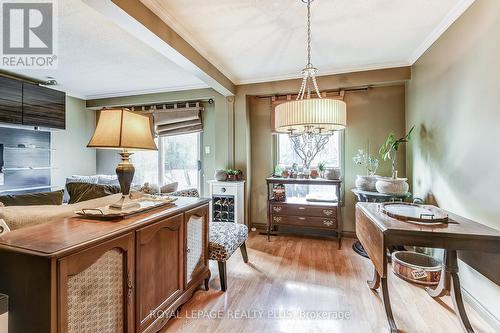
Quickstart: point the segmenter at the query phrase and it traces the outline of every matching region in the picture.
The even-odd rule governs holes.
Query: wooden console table
[[[448,212],[450,223],[428,226],[399,221],[379,212],[379,203],[356,203],[356,233],[360,241],[367,252],[374,266],[374,279],[368,282],[369,287],[374,290],[381,286],[382,298],[391,333],[398,332],[391,308],[387,280],[388,271],[386,249],[392,246],[416,246],[436,248],[443,248],[445,253],[443,269],[438,287],[434,289],[426,288],[429,295],[433,297],[440,297],[450,292],[452,297],[455,309],[464,331],[470,333],[474,332],[466,314],[463,302],[460,285],[457,260],[457,250],[469,250],[496,253],[500,253],[500,231],[488,227]]]
[[[333,232],[338,242],[338,247],[341,248],[342,228],[341,203],[341,180],[313,179],[304,179],[282,178],[270,177],[266,179],[267,183],[268,197],[268,223],[267,236],[269,241],[271,232],[276,226],[284,225],[289,226],[322,230]],[[275,184],[315,185],[328,186],[333,186],[338,202],[326,202],[308,201],[302,197],[287,197],[285,202],[278,201],[274,201],[272,197],[272,186]]]
[[[393,195],[370,191],[365,191],[357,189],[350,189],[356,197],[358,202],[376,202],[380,203],[384,202],[403,201],[411,196],[410,191],[402,195]],[[352,247],[355,252],[360,255],[366,258],[370,258],[369,257],[365,250],[358,239]]]

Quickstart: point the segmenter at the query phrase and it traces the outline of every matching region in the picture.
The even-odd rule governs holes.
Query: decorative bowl
[[[341,172],[340,168],[329,168],[325,170],[324,174],[324,178],[330,180],[337,180],[341,178]]]
[[[214,176],[215,180],[220,181],[226,181],[228,177],[228,175],[226,171],[224,170],[216,170]]]
[[[376,191],[377,191],[376,187],[376,183],[377,181],[380,177],[376,175],[357,175],[357,178],[355,182],[355,185],[358,190],[375,192]]]
[[[397,251],[392,253],[392,264],[393,272],[399,277],[407,281],[423,285],[437,285],[440,279],[442,267],[441,263],[434,258],[428,255],[411,251]]]
[[[403,195],[407,193],[409,189],[409,185],[407,182],[407,178],[397,178],[383,177],[379,177],[376,182],[375,186],[377,191],[384,194],[395,195]]]

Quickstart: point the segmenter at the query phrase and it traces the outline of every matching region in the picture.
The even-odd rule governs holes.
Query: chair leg
[[[246,248],[246,245],[244,241],[243,243],[240,247],[241,252],[243,259],[245,263],[248,263],[248,256]]]
[[[227,279],[226,266],[226,262],[218,261],[219,274],[221,287],[221,290],[225,292],[227,289]]]
[[[206,278],[204,281],[204,286],[206,291],[209,291],[209,282],[210,278]]]

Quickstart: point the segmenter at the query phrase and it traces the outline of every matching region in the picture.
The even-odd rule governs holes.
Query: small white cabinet
[[[245,208],[245,202],[244,198],[245,188],[245,181],[209,181],[210,187],[210,196],[212,200],[210,207],[210,222],[231,222],[244,224]]]

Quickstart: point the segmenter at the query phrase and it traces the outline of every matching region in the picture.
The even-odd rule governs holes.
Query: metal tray
[[[139,204],[139,206],[130,209],[122,210],[111,209],[109,205],[103,207],[93,208],[85,208],[74,212],[78,215],[83,216],[87,218],[100,219],[119,219],[123,218],[150,210],[162,207],[171,206],[175,206],[174,202],[178,199],[176,198],[166,197],[162,197],[146,195],[145,196],[132,200],[134,202]]]
[[[395,219],[402,221],[430,225],[431,224],[437,224],[448,223],[449,218],[447,214],[439,208],[432,206],[414,204],[410,203],[391,202],[389,203],[382,203],[379,207],[381,212],[386,215]]]

